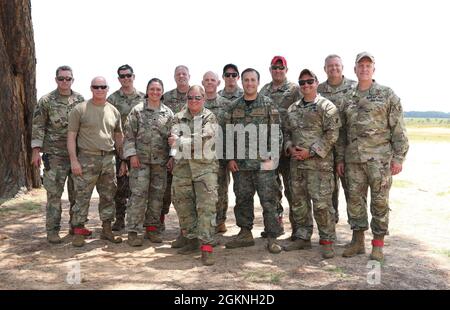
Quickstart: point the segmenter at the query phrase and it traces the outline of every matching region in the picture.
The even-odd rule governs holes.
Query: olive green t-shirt
[[[122,133],[121,116],[119,111],[114,106],[107,102],[105,105],[96,105],[92,103],[92,99],[81,103],[74,107],[69,116],[69,120],[68,131],[77,133],[77,148],[89,151],[114,151],[114,133]]]

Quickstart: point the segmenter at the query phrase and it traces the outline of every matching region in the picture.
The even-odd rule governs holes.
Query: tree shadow
[[[45,237],[44,205],[32,212],[20,212],[21,206],[17,205],[13,212],[5,213],[0,217],[1,234],[6,234],[8,238],[0,240],[1,257],[0,288],[44,289],[186,289],[249,290],[296,289],[449,289],[450,272],[448,268],[448,257],[431,253],[429,248],[419,239],[397,235],[387,237],[385,251],[386,261],[380,268],[379,283],[370,277],[373,270],[368,263],[371,236],[366,235],[366,254],[350,258],[343,258],[344,245],[351,239],[351,233],[343,218],[337,226],[338,241],[335,246],[336,256],[328,261],[321,258],[316,228],[312,240],[313,248],[309,250],[286,252],[271,255],[266,248],[266,240],[259,236],[263,229],[261,208],[256,206],[254,230],[255,246],[236,249],[227,249],[223,246],[240,230],[235,224],[232,206],[228,209],[227,232],[217,236],[220,244],[214,248],[216,263],[212,266],[203,266],[200,259],[200,252],[188,255],[177,254],[177,250],[169,246],[178,234],[178,221],[172,206],[166,221],[166,230],[163,234],[163,243],[155,244],[145,240],[143,247],[130,247],[126,242],[115,244],[99,239],[100,223],[97,208],[98,200],[93,198],[89,214],[90,220],[87,227],[94,230],[93,236],[82,249],[71,246],[71,236],[66,236],[63,243],[56,245],[48,244]],[[75,263],[80,265],[81,284],[68,284],[67,277]],[[64,200],[62,231],[67,232],[68,202]],[[285,222],[286,233],[279,239],[282,244],[289,244],[290,230]],[[126,241],[126,232],[118,233]]]

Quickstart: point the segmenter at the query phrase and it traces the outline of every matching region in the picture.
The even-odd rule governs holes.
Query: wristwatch
[[[314,157],[316,154],[316,152],[312,149],[309,150],[310,157]]]

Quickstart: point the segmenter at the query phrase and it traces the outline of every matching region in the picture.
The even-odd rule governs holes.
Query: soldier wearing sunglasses
[[[298,85],[295,83],[288,81],[286,75],[288,71],[287,62],[285,58],[281,56],[274,56],[271,62],[271,65],[269,69],[272,77],[272,81],[261,88],[261,94],[271,98],[275,107],[277,108],[280,114],[282,128],[284,124],[287,114],[287,110],[291,104],[295,102],[301,98],[301,96]],[[277,181],[279,188],[277,192],[278,198],[278,202],[277,206],[279,215],[278,219],[283,229],[283,207],[281,202],[283,195],[283,187],[280,176],[282,176],[284,187],[284,193],[289,205],[289,218],[291,223],[292,231],[291,239],[295,239],[295,232],[296,228],[293,223],[291,215],[291,211],[292,201],[290,191],[290,183],[289,179],[290,169],[289,167],[290,163],[289,159],[282,153],[276,174],[277,176]],[[260,234],[264,237],[266,237],[266,233],[265,231]],[[280,233],[284,233],[284,230]]]
[[[297,228],[295,232],[296,240],[284,249],[288,251],[306,249],[311,249],[311,238],[313,231],[313,225],[312,212],[316,221],[319,232],[322,257],[326,259],[334,257],[333,243],[336,239],[334,213],[332,206],[332,195],[334,184],[334,162],[333,149],[338,137],[341,125],[338,110],[332,102],[317,93],[318,81],[317,77],[311,70],[303,69],[299,76],[299,84],[303,98],[292,105],[288,110],[284,133],[285,149],[286,154],[290,157],[291,167],[292,218]]]
[[[189,88],[187,99],[187,107],[175,115],[171,134],[168,140],[169,145],[173,147],[180,146],[181,151],[176,157],[173,172],[173,182],[172,187],[173,201],[182,229],[183,246],[176,252],[184,255],[201,251],[201,260],[204,265],[213,265],[215,261],[213,254],[216,212],[216,206],[218,198],[217,189],[217,173],[218,163],[215,154],[215,140],[217,132],[217,120],[214,114],[204,106],[206,97],[204,89],[200,86],[196,85]]]
[[[134,106],[145,101],[145,94],[135,89],[134,84],[135,77],[133,68],[127,64],[126,64],[119,67],[117,71],[118,77],[121,87],[107,98],[107,101],[117,108],[121,114],[122,126],[125,126],[128,114]],[[123,161],[120,157],[116,155],[117,192],[114,198],[116,211],[116,219],[112,227],[113,231],[119,231],[123,229],[125,225],[125,217],[126,209],[131,193],[129,182],[129,177],[127,173],[128,168],[127,161]]]
[[[326,57],[325,61],[324,70],[327,75],[327,80],[318,86],[318,92],[323,96],[333,102],[339,110],[338,104],[346,94],[352,91],[356,85],[356,82],[343,76],[343,65],[340,56],[333,54]],[[335,174],[335,187],[333,193],[333,207],[335,210],[335,222],[338,223],[339,219],[339,213],[338,209],[339,199],[339,177],[336,171]],[[340,177],[346,200],[348,199],[348,190],[343,177]],[[334,150],[335,154],[336,159],[336,150]]]
[[[225,88],[219,91],[219,95],[226,98],[230,100],[235,100],[243,95],[243,90],[239,87],[237,83],[240,78],[239,73],[238,67],[232,63],[225,65],[223,69],[223,73],[222,77],[225,83]]]
[[[375,71],[375,57],[369,53],[363,52],[357,55],[354,70],[358,80],[357,87],[347,94],[340,105],[341,116],[343,125],[337,146],[337,171],[340,176],[344,176],[348,187],[348,198],[347,205],[348,221],[353,232],[353,239],[343,253],[344,258],[366,253],[364,232],[369,229],[367,206],[367,194],[369,186],[371,195],[370,212],[372,216],[370,225],[373,235],[370,260],[384,261],[384,236],[388,234],[389,214],[389,193],[392,183],[392,176],[402,172],[402,164],[409,149],[409,145],[403,118],[403,111],[400,98],[390,88],[379,84],[372,79]]]
[[[61,197],[63,193],[66,179],[70,204],[70,217],[69,224],[71,223],[72,217],[72,208],[75,203],[73,181],[70,172],[70,162],[66,144],[67,139],[68,119],[69,112],[79,103],[84,101],[83,96],[71,89],[74,80],[72,69],[68,66],[61,66],[57,68],[55,80],[57,85],[57,89],[43,96],[39,101],[34,112],[31,144],[32,150],[32,162],[36,167],[40,168],[41,164],[41,158],[40,153],[43,153],[42,160],[44,163],[44,174],[43,183],[47,193],[46,216],[46,223],[47,239],[49,243],[59,243],[62,241],[59,235],[62,210],[61,207]]]
[[[122,157],[122,149],[123,137],[120,112],[106,100],[108,89],[108,85],[104,77],[95,77],[91,83],[92,99],[83,102],[74,107],[69,115],[67,144],[76,193],[76,202],[73,208],[73,217],[74,237],[71,245],[81,248],[85,243],[85,225],[87,219],[92,192],[95,186],[100,197],[98,207],[99,213],[103,228],[100,237],[114,243],[122,242],[121,238],[117,238],[113,235],[111,224],[115,216],[114,198],[117,188],[115,160],[116,151]]]

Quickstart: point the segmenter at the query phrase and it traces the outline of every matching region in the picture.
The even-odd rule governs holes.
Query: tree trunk
[[[36,101],[36,93],[35,76],[36,64],[30,0],[0,0],[0,197],[5,198],[14,196],[18,191],[40,186],[39,174],[31,164],[31,145],[32,114]]]

